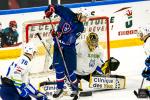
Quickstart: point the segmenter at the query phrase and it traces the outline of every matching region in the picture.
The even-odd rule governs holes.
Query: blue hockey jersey
[[[54,5],[55,13],[61,17],[61,19],[58,26],[57,31],[57,32],[61,32],[62,34],[60,38],[59,39],[61,44],[66,46],[70,46],[75,45],[76,40],[79,36],[84,30],[84,26],[83,23],[77,20],[77,14],[76,14],[68,8],[63,6],[58,5]],[[56,44],[56,40],[54,38],[54,40]]]

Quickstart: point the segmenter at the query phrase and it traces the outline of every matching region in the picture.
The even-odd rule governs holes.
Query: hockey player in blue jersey
[[[146,66],[143,71],[142,74],[143,77],[147,79],[146,80],[150,81],[150,25],[147,26],[141,27],[140,27],[137,33],[138,37],[140,37],[140,40],[143,41],[144,41],[144,47],[143,45],[145,52],[145,54],[149,57],[146,58],[145,63]],[[150,86],[147,86],[148,92],[150,97]]]
[[[87,16],[86,16],[81,13],[75,13],[68,8],[60,5],[49,5],[45,12],[46,17],[48,18],[54,13],[60,16],[61,20],[60,21],[56,33],[53,29],[51,33],[51,34],[54,38],[54,47],[53,64],[56,71],[57,90],[53,95],[53,98],[57,98],[61,96],[63,94],[64,82],[65,76],[68,78],[71,84],[72,90],[73,91],[71,95],[69,96],[74,97],[78,94],[78,90],[76,74],[74,72],[76,69],[76,47],[75,49],[76,40],[84,30],[83,22],[87,20]],[[61,48],[67,68],[66,69],[63,61],[62,58],[55,36],[57,36],[59,40],[59,45],[60,43]],[[68,74],[67,72],[66,70],[68,70]]]
[[[28,77],[29,72],[31,67],[30,64],[32,60],[35,55],[36,51],[35,46],[30,44],[27,44],[24,50],[24,54],[15,61],[14,60],[10,66],[9,67],[6,76],[1,77],[1,83],[3,84],[0,84],[0,96],[2,99],[3,100],[31,100],[31,96],[35,98],[37,99],[35,100],[47,100],[47,99],[46,95],[40,92],[34,88],[32,84],[30,84]]]

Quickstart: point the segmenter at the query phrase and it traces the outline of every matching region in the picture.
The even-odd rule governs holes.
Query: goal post
[[[37,47],[37,57],[35,57],[33,62],[31,71],[31,75],[37,76],[37,75],[39,72],[41,76],[43,72],[45,75],[45,73],[50,71],[49,68],[52,62],[52,58],[50,58],[50,57],[46,51],[44,47],[39,39],[36,35],[36,33],[39,33],[42,38],[43,41],[46,45],[49,50],[49,51],[52,56],[53,52],[53,38],[51,37],[50,30],[52,29],[52,25],[50,24],[53,24],[54,28],[57,29],[57,24],[58,26],[59,22],[60,21],[56,20],[54,22],[52,18],[52,22],[48,22],[50,21],[46,19],[45,20],[41,19],[43,20],[34,20],[26,22],[23,25],[23,39],[24,43],[31,42],[33,42]],[[110,51],[109,28],[109,18],[105,16],[101,17],[93,17],[89,19],[90,20],[84,23],[85,30],[84,31],[81,35],[77,40],[77,42],[81,42],[79,41],[85,39],[87,35],[91,32],[94,32],[98,34],[99,38],[99,45],[103,48],[105,53],[104,54],[106,59],[109,59],[110,55]]]

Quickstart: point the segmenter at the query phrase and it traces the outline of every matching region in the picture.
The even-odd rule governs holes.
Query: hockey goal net
[[[53,52],[53,40],[50,34],[50,30],[52,29],[52,24],[56,30],[59,21],[53,21],[50,23],[48,19],[46,20],[37,20],[26,22],[25,22],[23,26],[24,26],[24,31],[23,31],[25,36],[23,36],[24,43],[25,42],[33,42],[37,48],[37,57],[35,57],[32,65],[31,74],[29,75],[33,76],[37,76],[44,74],[44,75],[48,72],[49,74],[49,70],[51,72],[49,69],[49,65],[50,66],[52,62]],[[79,42],[80,40],[85,39],[87,35],[91,32],[94,32],[98,34],[99,38],[99,44],[104,50],[104,54],[106,59],[108,59],[110,56],[109,36],[109,18],[107,17],[93,17],[92,19],[91,17],[89,21],[84,23],[85,29],[81,36],[79,37],[77,41]],[[49,55],[45,49],[45,48],[42,43],[43,41],[44,42],[51,55],[51,58]],[[42,42],[41,43],[40,39],[34,34],[39,33],[42,38]]]

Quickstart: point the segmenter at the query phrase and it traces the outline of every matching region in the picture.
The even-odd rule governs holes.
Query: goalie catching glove
[[[111,71],[116,71],[117,69],[120,64],[119,60],[115,59],[117,58],[111,57],[110,58],[110,59],[106,61],[105,62],[102,66],[101,69],[103,73],[103,74],[108,75],[109,75]]]

